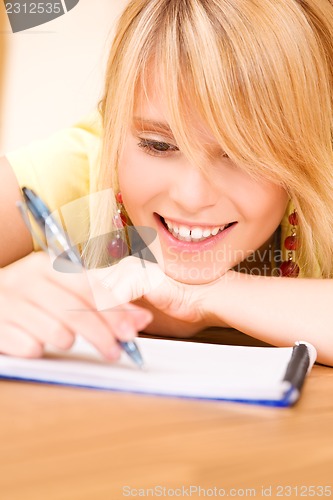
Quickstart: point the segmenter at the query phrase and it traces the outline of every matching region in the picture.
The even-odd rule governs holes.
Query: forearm
[[[218,325],[227,323],[232,327],[252,336],[274,345],[289,345],[298,340],[305,340],[312,343],[318,351],[318,361],[326,364],[333,365],[333,280],[310,279],[273,278],[253,276],[237,273],[231,271],[218,281],[211,285],[203,300],[205,313],[212,316],[214,323]]]
[[[23,221],[19,211],[16,206],[16,202],[21,199],[21,192],[17,180],[7,159],[3,157],[0,160],[0,232],[1,236],[0,243],[0,267],[3,267],[31,253],[33,249],[32,238]]]

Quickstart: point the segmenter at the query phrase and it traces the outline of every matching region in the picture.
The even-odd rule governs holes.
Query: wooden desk
[[[106,392],[11,382],[0,382],[0,500],[60,500],[95,499],[115,500],[127,498],[158,498],[157,493],[165,493],[158,489],[143,496],[141,491],[132,491],[132,497],[124,486],[138,489],[160,487],[174,490],[174,496],[159,496],[165,498],[221,498],[221,493],[236,498],[263,498],[271,492],[270,498],[281,498],[319,497],[320,489],[311,492],[309,486],[330,486],[321,496],[325,498],[333,495],[333,369],[316,365],[305,384],[301,401],[292,409],[278,409],[217,402],[207,402]],[[224,343],[245,343],[256,346],[261,343],[230,330],[223,338]],[[216,338],[216,332],[210,330],[198,339]],[[299,486],[298,495],[295,490],[289,491],[287,486]],[[189,486],[203,488],[195,493]]]

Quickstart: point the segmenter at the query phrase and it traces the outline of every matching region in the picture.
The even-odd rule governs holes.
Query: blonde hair
[[[117,170],[126,134],[132,120],[138,89],[144,88],[149,70],[157,78],[167,100],[171,119],[170,126],[180,148],[195,161],[200,157],[200,145],[194,150],[188,109],[193,107],[229,157],[253,176],[275,183],[286,190],[298,212],[300,247],[297,258],[305,275],[312,276],[319,263],[322,277],[333,277],[333,153],[332,149],[333,113],[333,6],[329,0],[133,0],[128,5],[119,21],[108,63],[104,95],[101,105],[104,128],[104,136],[101,169],[97,174],[96,189],[117,188]],[[114,210],[114,202],[110,201],[109,214]],[[99,233],[106,230],[109,220],[103,229],[94,227]]]

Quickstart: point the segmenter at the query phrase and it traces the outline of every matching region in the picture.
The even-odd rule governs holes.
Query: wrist
[[[230,270],[215,281],[201,285],[197,285],[197,298],[196,303],[200,312],[200,314],[207,327],[213,326],[218,327],[229,327],[231,326],[227,318],[227,307],[228,297],[230,297],[230,283],[239,277],[240,273]]]

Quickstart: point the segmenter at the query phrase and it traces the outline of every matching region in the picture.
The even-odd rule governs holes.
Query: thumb
[[[162,284],[167,278],[157,263],[151,262],[132,256],[123,259],[117,264],[105,268],[99,269],[87,270],[88,278],[97,308],[99,310],[116,307],[128,303],[137,299],[150,292]]]

